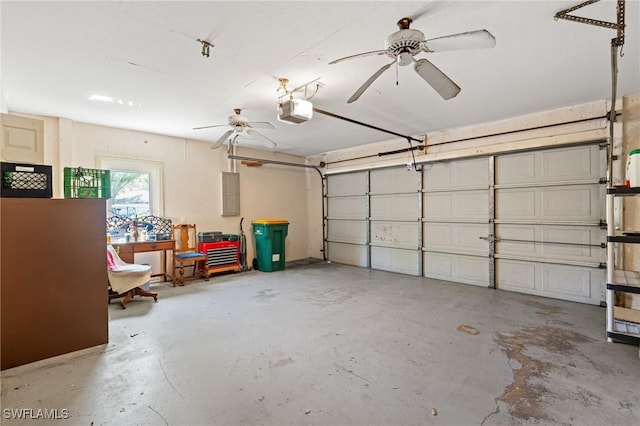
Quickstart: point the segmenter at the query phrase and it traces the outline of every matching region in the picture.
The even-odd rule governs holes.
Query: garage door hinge
[[[619,156],[617,155],[613,155],[612,154],[611,159],[615,161],[616,160],[618,160]]]
[[[608,179],[606,177],[602,177],[599,179],[599,183],[602,184],[606,184],[608,183]]]
[[[607,229],[607,225],[606,221],[601,219],[599,222],[599,228],[603,230],[605,230]]]
[[[606,269],[607,266],[606,263],[599,263],[598,268],[601,269]]]

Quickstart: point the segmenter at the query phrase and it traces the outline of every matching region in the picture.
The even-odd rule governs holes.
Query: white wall
[[[286,240],[286,261],[309,258],[307,231],[309,227],[307,183],[307,169],[266,164],[261,167],[248,167],[237,163],[237,171],[240,175],[240,200],[241,216],[221,217],[221,171],[229,171],[230,164],[225,147],[215,150],[210,149],[210,143],[199,141],[77,122],[62,118],[42,117],[27,114],[13,113],[19,115],[42,119],[45,124],[45,163],[53,166],[54,198],[63,197],[63,167],[97,168],[97,157],[104,156],[132,159],[157,161],[163,164],[164,205],[162,215],[178,223],[184,218],[188,222],[197,224],[198,231],[217,231],[238,235],[240,218],[244,217],[243,229],[247,237],[248,263],[253,259],[255,243],[252,236],[251,221],[258,219],[278,217],[290,220],[289,234]],[[304,164],[304,158],[275,153],[244,149],[237,153],[242,155]]]

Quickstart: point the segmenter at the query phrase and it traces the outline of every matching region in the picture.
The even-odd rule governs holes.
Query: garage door
[[[420,275],[420,249],[421,245],[420,232],[420,182],[421,174],[416,172],[412,169],[408,171],[404,168],[397,167],[393,168],[370,171],[370,224],[371,246],[371,268],[390,271],[413,275]]]
[[[604,298],[605,231],[602,226],[604,215],[604,177],[606,173],[606,152],[596,144],[583,145],[424,164],[421,173],[409,172],[400,167],[328,176],[328,259],[336,262],[452,281],[598,305]]]
[[[327,176],[327,260],[350,265],[368,267],[368,193],[368,171]]]
[[[495,158],[495,186],[496,288],[580,302],[597,304],[604,299],[605,270],[599,268],[606,260],[604,245],[607,232],[599,226],[604,218],[604,183],[600,183],[606,172],[605,151],[599,149],[598,144],[573,147],[560,148],[499,156]]]
[[[487,237],[490,233],[489,158],[481,158],[426,164],[423,168],[424,177],[423,190],[423,262],[424,276],[434,278],[482,286],[490,286],[489,243]]]

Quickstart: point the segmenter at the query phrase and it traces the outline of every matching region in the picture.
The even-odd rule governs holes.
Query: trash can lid
[[[253,221],[252,220],[252,224],[286,224],[290,223],[285,219],[275,218],[270,218],[268,219],[261,219]]]

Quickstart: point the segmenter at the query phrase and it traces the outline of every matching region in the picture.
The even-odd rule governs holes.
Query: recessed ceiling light
[[[109,102],[113,102],[113,98],[108,96],[93,94],[89,99],[94,101]]]
[[[122,105],[126,105],[130,107],[134,107],[141,108],[142,106],[141,102],[136,102],[132,100],[121,99],[114,99],[113,97],[95,94],[88,98],[93,101],[103,102],[108,103],[116,103]]]

